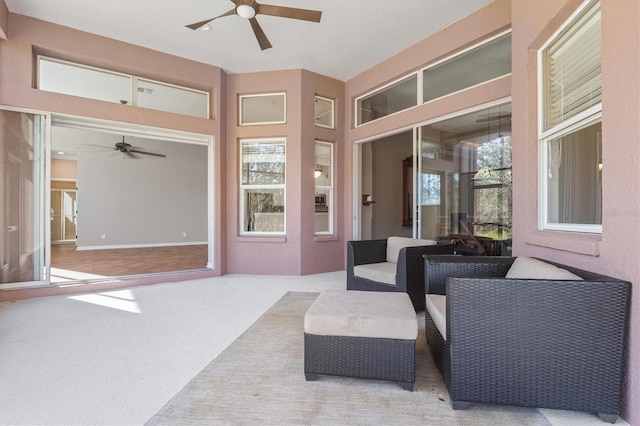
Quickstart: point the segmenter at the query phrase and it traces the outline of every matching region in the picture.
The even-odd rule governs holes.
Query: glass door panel
[[[419,238],[448,241],[452,234],[466,234],[498,241],[510,240],[512,218],[511,195],[511,109],[508,103],[420,127],[416,131],[417,172],[415,177],[416,193],[415,197],[417,234]]]
[[[22,283],[26,286],[30,283],[42,284],[47,278],[45,270],[45,237],[48,224],[44,222],[46,199],[44,188],[45,156],[42,120],[40,115],[4,110],[0,110],[0,162],[1,166],[0,183],[0,287],[7,287],[13,283]]]

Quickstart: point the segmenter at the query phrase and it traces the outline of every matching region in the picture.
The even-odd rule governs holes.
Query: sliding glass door
[[[48,243],[45,238],[49,233],[49,225],[45,219],[45,208],[48,204],[48,194],[46,183],[45,116],[34,114],[0,109],[0,244],[0,288],[23,287],[48,283]]]
[[[419,127],[415,131],[416,153],[414,182],[415,192],[414,202],[415,210],[414,236],[421,238],[446,241],[453,234],[462,234],[488,238],[498,242],[511,239],[512,214],[511,195],[511,109],[510,102]]]

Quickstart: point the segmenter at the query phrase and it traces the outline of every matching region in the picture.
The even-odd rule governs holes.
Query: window
[[[333,129],[334,127],[334,100],[317,96],[315,98],[315,125],[321,127]]]
[[[315,141],[315,166],[314,170],[315,186],[315,235],[328,235],[333,234],[333,219],[334,215],[333,190],[333,146],[331,143]]]
[[[540,225],[541,229],[598,233],[602,233],[602,190],[601,183],[602,163],[601,122],[602,111],[601,90],[601,23],[599,2],[590,1],[584,4],[567,23],[540,51],[541,104],[539,148],[541,193],[540,198]]]
[[[278,124],[282,124],[286,122],[286,97],[285,93],[274,93],[276,94],[242,95],[239,98],[239,119],[240,125],[255,125]]]
[[[504,129],[511,129],[501,124],[511,120],[503,119],[498,119],[498,131],[495,137],[489,136],[489,140],[476,149],[476,172],[471,179],[473,190],[473,202],[474,220],[473,227],[475,235],[501,240],[511,238],[512,232],[512,180],[511,176],[512,164],[511,136]]]
[[[511,73],[511,30],[469,48],[447,59],[430,65],[422,70],[403,77],[388,85],[357,98],[355,108],[357,113],[355,126],[361,125],[435,99],[473,87],[507,75]]]
[[[132,76],[107,71],[43,57],[39,57],[38,66],[38,88],[41,90],[123,104],[132,104]]]
[[[204,92],[197,91],[181,87],[148,80],[137,79],[137,106],[164,111],[204,118],[208,118],[208,95]]]
[[[209,118],[209,94],[205,92],[140,78],[134,76],[40,56],[38,60],[38,89],[58,93],[110,102],[147,108],[203,118]]]
[[[261,139],[259,140],[241,140],[241,178],[241,234],[285,234],[285,139]]]
[[[420,181],[421,189],[420,194],[421,196],[420,205],[440,205],[441,177],[439,173],[433,173],[423,172],[420,176]]]
[[[427,102],[432,100],[494,79],[511,73],[511,33],[506,34],[436,65],[423,70],[423,102]]]
[[[417,105],[417,74],[413,74],[388,86],[357,100],[357,126],[412,107]]]

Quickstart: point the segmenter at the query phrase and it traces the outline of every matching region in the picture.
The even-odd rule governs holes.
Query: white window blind
[[[285,146],[284,142],[272,141],[266,142],[245,142],[242,146],[242,159],[243,163],[285,163]]]
[[[544,68],[546,72],[544,130],[549,130],[576,115],[601,102],[601,26],[600,9],[599,5],[587,10],[576,23],[558,36],[543,52]]]

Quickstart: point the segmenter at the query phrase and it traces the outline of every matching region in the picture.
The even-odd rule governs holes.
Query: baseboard
[[[91,246],[79,246],[75,249],[79,251],[88,250],[96,250],[117,249],[140,248],[164,247],[175,246],[207,245],[209,243],[205,241],[203,242],[186,242],[164,243],[142,244],[133,244],[113,245]]]

